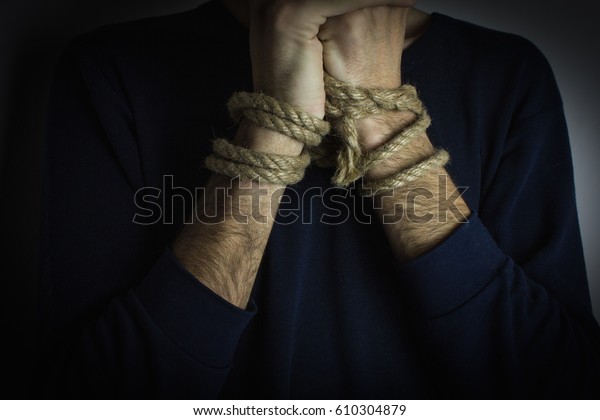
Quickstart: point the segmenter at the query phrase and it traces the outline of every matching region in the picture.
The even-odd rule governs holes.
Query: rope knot
[[[418,97],[416,87],[409,85],[402,85],[396,89],[370,88],[361,88],[335,79],[329,75],[325,75],[326,105],[326,114],[339,138],[341,143],[341,147],[337,154],[337,168],[332,181],[339,186],[347,186],[358,179],[373,166],[388,158],[401,147],[405,146],[413,139],[424,133],[431,121],[422,103]],[[356,124],[357,120],[389,111],[413,112],[418,118],[377,149],[368,153],[364,153],[360,145]]]
[[[217,139],[213,145],[213,154],[206,159],[206,166],[212,171],[234,177],[238,176],[251,179],[259,178],[274,183],[287,185],[299,182],[311,160],[328,167],[333,159],[336,169],[332,181],[335,185],[346,187],[361,177],[374,166],[386,160],[425,132],[432,121],[418,96],[414,86],[403,85],[396,89],[360,88],[338,80],[326,74],[325,79],[326,102],[325,106],[327,122],[291,105],[261,93],[236,92],[228,102],[228,109],[232,118],[237,122],[245,118],[258,125],[281,133],[305,144],[306,148],[300,156],[294,157],[260,153],[232,144],[224,139]],[[359,142],[356,122],[361,119],[388,111],[413,112],[416,118],[382,145],[368,153],[364,153]],[[439,150],[427,159],[391,177],[381,180],[370,181],[366,183],[365,195],[371,195],[370,191],[401,187],[432,168],[445,165],[449,158],[447,151]],[[336,135],[322,144],[322,138],[329,133],[333,126]]]

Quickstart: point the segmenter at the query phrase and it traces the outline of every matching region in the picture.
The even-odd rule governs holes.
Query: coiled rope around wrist
[[[337,168],[332,180],[334,184],[341,186],[347,186],[362,176],[372,167],[386,160],[400,149],[409,145],[412,140],[423,134],[430,124],[431,120],[418,96],[415,88],[410,85],[403,85],[396,89],[360,88],[337,80],[326,75],[325,84],[327,98],[326,113],[341,141],[342,145],[337,155]],[[356,124],[357,120],[371,116],[381,114],[388,111],[395,111],[399,112],[408,111],[413,112],[416,116],[415,120],[381,146],[367,153],[363,152],[360,145]]]
[[[345,187],[363,176],[371,168],[398,153],[414,139],[423,134],[432,122],[413,86],[403,85],[396,89],[366,89],[350,85],[326,75],[325,80],[327,122],[319,119],[293,106],[261,93],[238,92],[233,95],[227,105],[231,116],[237,122],[243,117],[258,125],[281,133],[305,144],[305,149],[300,156],[294,157],[263,153],[236,146],[223,139],[217,139],[213,146],[213,153],[205,160],[208,169],[228,176],[262,180],[283,185],[294,184],[302,179],[306,168],[312,160],[322,164],[333,161],[336,167],[332,182],[336,185]],[[415,119],[381,146],[367,153],[362,151],[355,122],[361,119],[388,111],[409,111],[415,114]],[[384,179],[370,180],[363,184],[363,194],[371,195],[383,190],[401,187],[415,180],[434,168],[442,167],[449,161],[449,154],[443,150],[439,150],[432,155],[412,167]],[[339,145],[323,144],[322,140],[330,131],[329,120],[335,131]]]
[[[298,183],[303,177],[306,167],[310,164],[311,158],[307,150],[303,151],[301,155],[297,157],[270,154],[253,151],[243,147],[231,144],[228,140],[221,138],[215,140],[213,144],[213,154],[208,156],[205,162],[206,167],[214,172],[234,178],[239,176],[243,179],[259,179],[271,183],[285,185]]]
[[[310,150],[314,150],[320,146],[323,137],[330,132],[330,124],[326,121],[313,116],[291,105],[261,93],[238,92],[233,95],[228,103],[228,109],[232,118],[237,122],[243,117],[259,126],[273,130],[306,144],[306,149],[298,156],[285,156],[254,151],[243,147],[234,145],[225,139],[216,139],[213,144],[213,154],[207,157],[205,164],[209,170],[234,178],[238,177],[251,180],[257,179],[271,183],[285,185],[298,183],[304,176],[305,170],[311,162]]]
[[[262,93],[237,92],[233,95],[228,103],[228,108],[231,116],[237,123],[243,117],[262,127],[268,128],[288,136],[303,143],[310,148],[315,148],[319,146],[323,137],[329,133],[330,129],[329,123],[282,101],[276,99]]]
[[[398,188],[402,188],[421,177],[435,168],[439,168],[445,166],[449,160],[449,155],[447,150],[439,149],[428,157],[407,169],[400,171],[393,175],[385,178],[365,181],[362,186],[360,191],[363,196],[371,196],[383,193]]]

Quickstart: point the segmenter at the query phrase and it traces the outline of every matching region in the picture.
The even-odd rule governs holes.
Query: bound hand
[[[400,66],[405,34],[406,22],[409,8],[403,7],[380,6],[361,9],[344,15],[330,18],[321,27],[318,34],[323,46],[324,69],[336,79],[366,88],[397,88],[400,84]]]
[[[337,69],[344,67],[333,63],[342,61],[350,51],[355,51],[354,46],[341,40],[346,36],[342,33],[326,37],[325,42],[330,44],[325,51],[318,36],[321,26],[329,22],[332,27],[336,16],[348,16],[353,20],[363,16],[371,16],[370,8],[381,6],[411,6],[415,0],[250,0],[250,35],[254,85],[255,89],[300,107],[318,117],[323,117],[325,97],[323,82],[323,61],[324,53],[334,76],[344,76]],[[387,38],[391,39],[400,34],[397,27],[399,22],[393,20],[402,18],[402,8],[394,12],[395,19],[390,17],[387,27],[396,31]],[[380,39],[386,27],[379,27],[366,31]],[[360,63],[364,70],[377,67],[377,63],[366,66],[367,59],[360,58]],[[368,58],[388,58],[383,52],[383,43],[377,55]],[[378,20],[384,12],[384,8],[372,15]],[[336,22],[344,23],[345,17]],[[368,19],[362,20],[366,23],[372,22]],[[335,47],[339,53],[334,54]]]
[[[363,88],[398,88],[401,83],[401,61],[405,40],[408,12],[415,1],[407,1],[399,6],[385,6],[365,8],[340,16],[329,18],[325,24],[321,26],[318,36],[323,46],[324,68],[334,78]],[[362,150],[372,150],[387,140],[392,133],[413,120],[414,115],[410,113],[386,112],[358,120],[355,125]]]

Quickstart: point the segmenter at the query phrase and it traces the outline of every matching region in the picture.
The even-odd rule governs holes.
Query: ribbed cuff
[[[445,314],[460,306],[474,296],[495,278],[500,269],[508,260],[478,216],[473,213],[466,223],[457,228],[446,240],[429,252],[413,260],[397,265],[398,277],[403,284],[405,293],[411,305],[415,315],[421,318],[431,318]]]
[[[251,300],[248,309],[244,311],[221,298],[201,283],[179,263],[171,251],[167,249],[135,291],[138,298],[142,303],[154,321],[166,335],[195,359],[208,366],[216,368],[225,368],[231,364],[238,342],[245,328],[256,312],[256,307]]]

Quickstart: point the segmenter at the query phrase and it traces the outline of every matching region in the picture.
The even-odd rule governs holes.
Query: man
[[[576,213],[570,152],[560,96],[547,62],[535,47],[519,37],[498,33],[436,14],[429,16],[413,8],[412,0],[245,1],[211,1],[192,12],[106,28],[75,42],[64,56],[57,73],[49,122],[42,301],[45,305],[45,351],[40,382],[45,395],[190,398],[332,398],[596,397],[600,338],[589,300]],[[211,173],[203,164],[216,134],[227,134],[235,145],[260,154],[296,157],[304,151],[303,143],[244,118],[236,129],[227,118],[224,105],[235,91],[261,92],[318,120],[326,114],[325,71],[337,80],[363,88],[397,89],[402,83],[414,85],[434,122],[427,131],[361,175],[364,181],[382,180],[418,164],[440,148],[449,151],[452,165],[436,167],[375,199],[360,197],[355,188],[331,188],[334,168],[311,165],[300,182],[291,186]],[[413,111],[396,110],[358,119],[355,124],[361,153],[371,154],[416,120]]]

